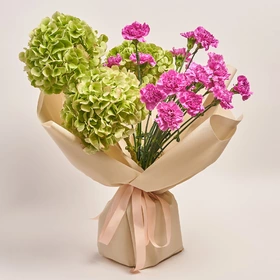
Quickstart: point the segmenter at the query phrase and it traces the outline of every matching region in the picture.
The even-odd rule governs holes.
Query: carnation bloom
[[[148,110],[152,110],[156,107],[159,102],[164,100],[167,96],[166,94],[161,91],[153,84],[147,84],[145,87],[140,90],[140,98],[141,102],[145,103]]]
[[[233,107],[231,103],[232,103],[232,100],[233,92],[227,90],[227,89],[223,83],[216,83],[212,90],[214,97],[220,101],[220,104],[222,108],[227,109],[232,109]]]
[[[122,30],[122,35],[124,39],[129,40],[137,40],[141,42],[145,42],[144,36],[145,37],[149,34],[150,30],[150,26],[145,23],[141,24],[140,23],[136,21],[130,25],[125,26]]]
[[[166,93],[168,95],[176,94],[177,93],[184,89],[186,86],[186,80],[184,76],[184,74],[179,73],[174,70],[170,70],[167,72],[163,73],[157,83],[158,88],[162,91]]]
[[[210,88],[212,83],[211,81],[212,75],[212,71],[207,67],[202,66],[202,65],[192,62],[192,63],[186,72],[186,75],[192,76],[195,82],[198,82],[203,84],[206,88]]]
[[[215,53],[208,53],[209,58],[207,64],[209,68],[212,72],[213,74],[212,79],[214,82],[218,82],[228,80],[228,79],[230,75],[228,72],[226,65],[224,61],[223,56]]]
[[[187,86],[188,88],[189,89],[193,88],[190,86],[196,82],[196,76],[194,72],[192,71],[188,71],[184,73],[183,72],[184,81],[184,85],[183,92]]]
[[[139,51],[139,63],[142,64],[147,63],[147,62],[152,66],[154,67],[156,64],[156,62],[152,55],[148,54],[140,53]],[[137,58],[135,53],[134,53],[130,55],[130,60],[136,63],[137,63]]]
[[[188,32],[180,33],[180,35],[188,39],[190,38],[194,38],[194,33],[195,32],[192,31]]]
[[[210,46],[215,47],[215,49],[218,45],[218,41],[211,33],[201,26],[198,26],[193,32],[189,32],[181,33],[182,36],[188,38],[194,38],[197,44],[201,44],[199,45],[206,50],[208,50]]]
[[[205,108],[204,107],[202,104],[203,100],[203,96],[190,91],[186,91],[184,92],[180,92],[178,95],[179,100],[183,107],[187,109],[187,113],[191,116],[195,116],[200,113],[204,111]]]
[[[122,59],[122,56],[121,58],[120,54],[115,55],[117,56],[112,56],[108,57],[107,62],[108,63],[104,63],[104,66],[111,67],[114,65],[120,65],[120,63]]]
[[[186,48],[177,48],[177,49],[173,47],[171,51],[170,52],[172,53],[174,57],[179,56],[185,57],[187,53],[186,50]],[[189,56],[191,55],[189,52]]]
[[[159,103],[157,106],[158,116],[155,120],[158,124],[160,130],[165,131],[168,129],[174,130],[179,129],[180,125],[183,121],[183,115],[184,115],[181,109],[180,108],[175,102],[172,101],[167,103],[163,102]]]
[[[250,85],[246,77],[242,75],[240,76],[238,76],[237,79],[238,83],[233,87],[233,90],[238,93],[242,96],[243,101],[247,100],[247,99],[254,93],[250,92]]]

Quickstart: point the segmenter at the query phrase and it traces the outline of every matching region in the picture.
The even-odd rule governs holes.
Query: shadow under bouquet
[[[240,95],[244,101],[252,94],[247,78],[239,75],[236,84],[229,89],[228,86],[236,70],[232,67],[226,65],[222,55],[208,51],[208,59],[205,66],[195,63],[194,59],[197,52],[206,51],[211,47],[217,48],[218,41],[214,36],[202,27],[181,34],[186,42],[184,47],[169,51],[145,40],[150,31],[149,25],[135,22],[122,28],[123,43],[106,52],[108,37],[94,30],[78,18],[56,12],[51,18],[44,18],[39,26],[31,32],[28,46],[19,56],[25,67],[31,85],[42,90],[38,102],[38,116],[46,130],[71,163],[82,172],[94,180],[106,186],[117,187],[116,193],[99,216],[98,247],[100,254],[119,263],[132,267],[133,272],[152,266],[183,250],[177,203],[170,189],[195,175],[217,160],[234,134],[241,119],[235,119],[231,112],[233,95]]]

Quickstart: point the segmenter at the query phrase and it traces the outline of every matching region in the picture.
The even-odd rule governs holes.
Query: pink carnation
[[[167,72],[163,73],[157,83],[158,88],[162,91],[168,95],[176,94],[178,92],[182,91],[186,86],[186,80],[184,76],[184,74],[179,73],[174,70],[170,70]]]
[[[156,65],[156,61],[155,60],[152,56],[153,55],[148,54],[144,54],[139,52],[139,63],[141,64],[148,63],[152,66],[154,67]],[[130,55],[130,60],[136,63],[137,63],[137,61],[136,54],[134,53]]]
[[[171,51],[170,52],[172,53],[174,57],[179,56],[185,57],[187,53],[186,50],[186,48],[177,48],[177,49],[173,47]],[[190,52],[189,55],[191,55]]]
[[[204,107],[202,104],[203,100],[203,96],[190,91],[186,91],[178,94],[178,97],[180,102],[183,106],[183,107],[187,109],[187,113],[191,116],[195,116],[200,113],[204,111],[205,108]]]
[[[157,107],[158,115],[158,117],[154,120],[158,123],[159,127],[162,131],[166,131],[168,129],[175,130],[180,128],[180,125],[183,121],[183,115],[184,115],[181,109],[180,108],[175,102],[172,101],[167,103],[163,102],[159,103]]]
[[[215,53],[208,53],[209,58],[207,63],[213,74],[212,79],[214,82],[218,82],[228,80],[228,78],[230,77],[230,73],[229,75],[226,65],[224,61],[223,56]]]
[[[200,26],[196,28],[194,32],[194,36],[197,42],[201,44],[204,49],[205,47],[205,50],[208,50],[210,46],[215,47],[215,49],[218,45],[218,40],[209,32],[201,26]]]
[[[108,57],[107,62],[108,63],[104,63],[104,66],[111,67],[114,65],[120,65],[120,63],[122,59],[122,56],[121,58],[120,54],[115,55],[117,56],[112,56]]]
[[[192,31],[188,32],[180,33],[180,35],[188,39],[190,38],[194,38],[194,33],[195,32]]]
[[[220,104],[222,108],[227,109],[232,109],[233,107],[231,103],[232,103],[232,99],[233,93],[230,91],[228,91],[223,83],[219,83],[221,84],[215,84],[214,88],[212,89],[213,91],[214,97],[220,101]]]
[[[184,73],[183,72],[184,80],[184,86],[183,90],[184,92],[187,86],[189,90],[190,89],[193,87],[190,88],[190,86],[196,82],[196,76],[194,72],[192,71],[188,71]]]
[[[141,23],[135,21],[135,22],[130,25],[125,26],[122,30],[122,35],[124,39],[129,40],[137,40],[141,42],[145,42],[144,36],[145,37],[149,34],[150,30],[150,26],[145,23],[143,24],[139,24]]]
[[[254,93],[250,92],[250,85],[246,77],[242,75],[240,76],[238,76],[237,79],[238,83],[233,88],[234,91],[238,93],[242,96],[243,101],[247,100],[247,99]]]
[[[218,45],[218,41],[211,33],[201,26],[198,26],[193,32],[189,32],[181,33],[182,36],[188,38],[194,38],[197,44],[199,44],[206,50],[208,50],[210,46],[215,47],[215,49]]]
[[[159,102],[164,100],[167,96],[166,94],[165,94],[161,91],[153,84],[147,84],[145,87],[140,90],[140,98],[141,102],[146,104],[146,108],[149,110],[153,110],[157,105]]]
[[[210,88],[212,83],[211,81],[212,75],[212,71],[207,67],[205,67],[199,64],[197,64],[194,62],[192,62],[192,63],[186,72],[186,75],[192,76],[195,82],[198,82],[203,84],[206,88]]]

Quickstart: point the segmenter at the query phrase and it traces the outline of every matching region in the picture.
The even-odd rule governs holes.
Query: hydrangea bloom
[[[144,36],[145,37],[149,34],[150,30],[150,26],[146,24],[147,23],[141,24],[140,23],[136,21],[130,25],[125,26],[122,30],[122,35],[124,39],[129,40],[137,40],[141,42],[145,42]]]
[[[100,35],[83,21],[75,17],[57,12],[51,17],[44,18],[38,27],[34,29],[30,35],[29,48],[26,48],[24,52],[20,52],[19,59],[26,64],[25,69],[32,86],[39,88],[43,92],[49,94],[58,94],[62,92],[67,93],[70,91],[69,87],[78,84],[80,79],[91,69],[101,65],[101,58],[104,54],[107,48],[106,43],[108,39],[106,35]]]
[[[242,75],[241,75],[237,77],[237,79],[238,83],[233,87],[233,90],[238,93],[242,96],[243,101],[247,100],[247,99],[254,93],[250,92],[250,85],[246,77]]]
[[[189,68],[187,69],[186,74],[193,78],[195,82],[198,82],[203,84],[206,88],[210,88],[212,83],[211,81],[212,75],[212,71],[207,67],[205,67],[199,64],[192,62]]]
[[[158,123],[160,130],[165,131],[168,129],[175,130],[180,128],[180,125],[183,121],[183,115],[184,115],[181,109],[180,108],[175,102],[172,101],[167,103],[163,102],[159,103],[157,107],[158,115],[158,117],[154,120]]]
[[[224,84],[225,83],[217,83],[212,89],[214,97],[220,101],[220,104],[222,108],[227,109],[231,109],[233,108],[232,101],[233,92],[227,90],[227,89]]]
[[[159,102],[164,100],[167,96],[166,94],[161,91],[153,84],[147,84],[145,87],[140,90],[140,98],[141,102],[145,103],[148,110],[152,110],[156,107]]]
[[[134,74],[129,72],[124,69],[120,70],[116,65],[111,68],[105,67],[101,67],[93,69],[88,76],[84,77],[79,85],[77,86],[75,94],[70,94],[66,96],[61,115],[63,122],[63,126],[71,132],[80,138],[85,147],[85,151],[89,153],[107,149],[132,133],[131,125],[134,125],[145,119],[148,113],[144,104],[140,101],[139,94],[139,82]]]
[[[204,107],[202,104],[203,100],[203,96],[190,91],[179,92],[178,97],[180,102],[183,106],[183,107],[187,109],[187,113],[191,116],[195,116],[198,114],[203,112],[205,108]]]
[[[212,79],[214,82],[218,82],[223,81],[223,82],[228,79],[230,75],[228,72],[226,65],[224,61],[223,56],[215,53],[208,53],[209,58],[207,64],[209,68],[212,72]]]
[[[156,61],[155,60],[150,54],[146,54],[142,53],[139,52],[139,63],[141,64],[148,63],[152,66],[154,67],[156,65]],[[134,53],[130,55],[130,60],[136,63],[137,63],[136,53]]]
[[[104,66],[111,67],[114,65],[120,65],[121,60],[122,62],[122,56],[121,58],[120,54],[115,55],[117,56],[111,56],[107,58],[107,63],[104,63]]]
[[[196,42],[199,46],[203,48],[207,51],[209,48],[211,46],[216,48],[218,45],[218,41],[211,33],[201,26],[198,26],[193,32],[189,32],[181,33],[182,36],[188,38],[194,38]]]
[[[168,95],[176,94],[177,93],[183,90],[186,86],[186,80],[184,76],[184,74],[179,73],[174,70],[170,70],[167,72],[162,74],[160,78],[157,83],[158,88],[162,91]]]

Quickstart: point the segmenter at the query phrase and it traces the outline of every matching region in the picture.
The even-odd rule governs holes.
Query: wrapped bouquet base
[[[177,202],[169,190],[175,186],[189,179],[217,160],[234,134],[237,126],[241,119],[235,119],[230,111],[226,111],[218,107],[210,110],[187,130],[182,136],[180,142],[170,146],[163,155],[146,170],[141,169],[118,145],[112,147],[108,150],[89,155],[83,151],[80,139],[62,127],[59,113],[62,107],[64,99],[63,95],[48,96],[41,93],[38,103],[38,116],[44,127],[68,159],[76,168],[94,180],[106,186],[119,187],[114,197],[108,203],[99,217],[98,247],[100,254],[109,259],[130,267],[134,267],[133,272],[153,266],[183,250]],[[211,102],[211,95],[204,102]],[[186,154],[190,160],[186,161]],[[235,69],[231,69],[233,74]]]
[[[158,195],[142,191],[130,185],[126,185],[119,188],[113,199],[109,201],[99,218],[99,233],[98,231],[99,240],[98,245],[99,253],[105,257],[127,266],[134,267],[133,271],[137,271],[144,268],[154,266],[175,254],[181,252],[183,248],[179,218],[177,202],[174,197],[169,191]]]

